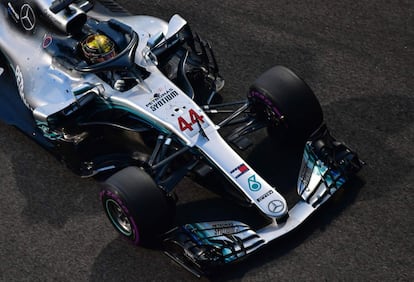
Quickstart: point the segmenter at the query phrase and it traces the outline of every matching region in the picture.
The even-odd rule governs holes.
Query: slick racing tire
[[[280,138],[284,141],[299,143],[305,143],[309,136],[320,127],[323,122],[323,113],[319,102],[313,92],[307,84],[293,72],[287,68],[282,66],[276,66],[261,74],[252,85],[248,93],[248,98],[252,106],[252,110],[258,119],[264,120],[267,124],[268,132],[271,137]]]
[[[127,167],[114,174],[105,181],[102,185],[100,196],[104,210],[108,218],[117,231],[126,239],[136,245],[150,245],[157,240],[159,235],[166,231],[171,224],[174,213],[171,201],[146,172],[137,167]]]

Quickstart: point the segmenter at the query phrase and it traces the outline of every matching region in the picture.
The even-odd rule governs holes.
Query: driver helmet
[[[115,44],[110,38],[105,35],[101,34],[93,34],[86,37],[81,44],[83,54],[89,62],[93,64],[103,62],[108,60],[112,58],[116,55],[115,48]]]

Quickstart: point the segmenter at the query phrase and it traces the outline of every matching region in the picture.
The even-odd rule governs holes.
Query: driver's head
[[[93,34],[88,36],[85,40],[82,41],[81,45],[83,54],[88,61],[93,64],[103,62],[109,59],[114,57],[116,55],[114,42],[108,37],[102,34]]]

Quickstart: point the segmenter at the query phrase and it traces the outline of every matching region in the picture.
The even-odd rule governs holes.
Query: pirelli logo
[[[261,195],[259,198],[258,197],[256,201],[259,203],[272,194],[273,194],[273,190],[271,190],[267,191],[265,194]]]

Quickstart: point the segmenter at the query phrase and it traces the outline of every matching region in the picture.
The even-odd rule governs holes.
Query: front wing
[[[297,191],[301,198],[288,212],[287,216],[281,219],[272,219],[271,223],[255,231],[248,225],[238,221],[218,221],[187,224],[173,229],[166,234],[163,240],[167,255],[179,264],[197,276],[209,272],[214,268],[236,262],[261,248],[270,242],[288,233],[298,227],[323,204],[345,185],[351,176],[360,170],[364,163],[358,158],[357,154],[352,151],[345,145],[337,141],[330,135],[324,125],[312,139],[306,143],[298,180]],[[269,202],[269,208],[278,209],[278,202]]]

